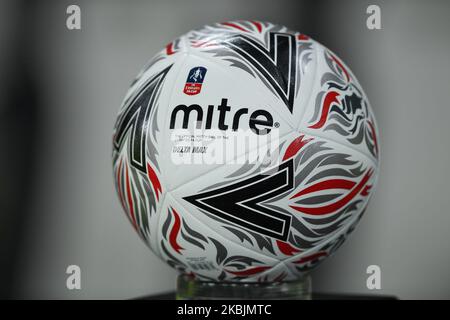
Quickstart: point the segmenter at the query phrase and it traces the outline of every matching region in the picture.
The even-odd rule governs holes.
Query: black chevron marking
[[[206,192],[186,197],[184,199],[197,207],[238,226],[269,236],[286,241],[288,237],[291,221],[291,216],[268,207],[264,206],[263,202],[271,199],[281,194],[293,189],[293,160],[291,159],[276,167],[242,181],[235,183]]]
[[[150,112],[154,106],[163,82],[168,72],[172,66],[169,66],[153,77],[149,79],[135,95],[130,97],[126,103],[125,109],[118,117],[116,125],[116,132],[114,136],[114,149],[119,150],[124,142],[128,132],[130,132],[129,145],[129,156],[131,165],[142,172],[146,173],[146,165],[145,161],[147,132]]]
[[[234,35],[224,41],[223,44],[237,53],[254,67],[270,84],[284,102],[292,114],[293,108],[295,92],[296,78],[296,59],[297,53],[296,40],[294,35],[283,33],[269,32],[269,49],[259,43],[250,37],[240,34]]]

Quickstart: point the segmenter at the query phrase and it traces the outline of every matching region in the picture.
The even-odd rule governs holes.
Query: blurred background
[[[41,299],[128,298],[174,290],[176,273],[153,255],[133,231],[121,209],[113,187],[110,155],[113,124],[120,104],[131,81],[145,63],[170,40],[194,28],[213,22],[240,19],[265,20],[281,24],[309,35],[334,51],[351,67],[368,95],[377,118],[381,136],[381,177],[366,214],[349,240],[335,255],[324,262],[313,274],[313,291],[395,295],[400,298],[450,298],[450,196],[449,192],[450,130],[448,123],[450,116],[450,40],[450,1],[352,1],[188,0],[113,1],[97,0],[56,1],[2,0],[0,14],[0,143],[2,150],[0,160],[0,297]],[[381,266],[381,290],[369,291],[366,286],[366,267],[373,264]],[[73,264],[81,266],[81,290],[67,290],[66,285],[66,267]],[[68,30],[66,9],[71,3],[81,7],[81,30]],[[381,30],[368,30],[366,9],[371,3],[381,7]]]

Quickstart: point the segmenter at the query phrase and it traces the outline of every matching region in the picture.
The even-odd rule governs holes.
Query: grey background
[[[26,95],[40,107],[28,110],[26,101],[18,105],[13,117],[8,111],[16,104],[6,103],[0,109],[0,119],[15,119],[16,126],[10,128],[6,120],[1,122],[3,148],[2,173],[1,217],[5,245],[3,281],[9,284],[9,296],[19,298],[128,298],[171,290],[175,287],[175,272],[154,256],[133,231],[119,205],[113,186],[111,166],[111,135],[116,113],[130,82],[147,60],[172,39],[191,29],[212,22],[239,19],[258,19],[283,24],[310,35],[337,53],[352,68],[368,95],[376,115],[381,133],[381,174],[377,189],[365,216],[350,239],[334,256],[323,263],[313,274],[314,290],[330,292],[373,293],[366,288],[367,265],[378,264],[382,271],[382,290],[375,293],[393,294],[401,298],[450,298],[450,259],[449,168],[450,109],[448,103],[450,83],[449,3],[444,1],[237,1],[95,1],[40,1],[29,5],[24,2],[6,1],[0,15],[2,48],[0,58],[2,95],[15,91],[20,98],[25,79],[32,79],[34,94]],[[79,4],[82,11],[82,31],[68,31],[65,26],[67,4]],[[369,4],[379,4],[382,11],[382,30],[370,31],[366,28],[366,9]],[[67,291],[65,269],[70,264],[80,265],[82,273],[82,290]],[[12,158],[5,155],[22,151],[25,157]],[[11,92],[6,85],[12,81],[17,85]],[[23,128],[22,113],[29,116]]]

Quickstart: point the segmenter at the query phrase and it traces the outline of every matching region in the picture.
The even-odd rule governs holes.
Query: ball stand
[[[191,276],[180,274],[177,279],[177,283],[176,300],[218,300],[222,299],[233,300],[243,299],[278,300],[311,300],[311,279],[309,275],[296,281],[288,282],[260,283],[223,282],[205,281],[198,280]]]

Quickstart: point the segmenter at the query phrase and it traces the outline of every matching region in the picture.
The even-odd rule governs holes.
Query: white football
[[[172,42],[152,59],[132,84],[119,111],[113,138],[113,161],[115,182],[120,201],[134,229],[158,256],[179,271],[205,280],[257,282],[296,280],[337,250],[361,218],[376,184],[378,173],[379,147],[377,125],[367,98],[353,73],[334,53],[305,35],[271,23],[252,21],[234,21],[207,26],[190,32]]]

